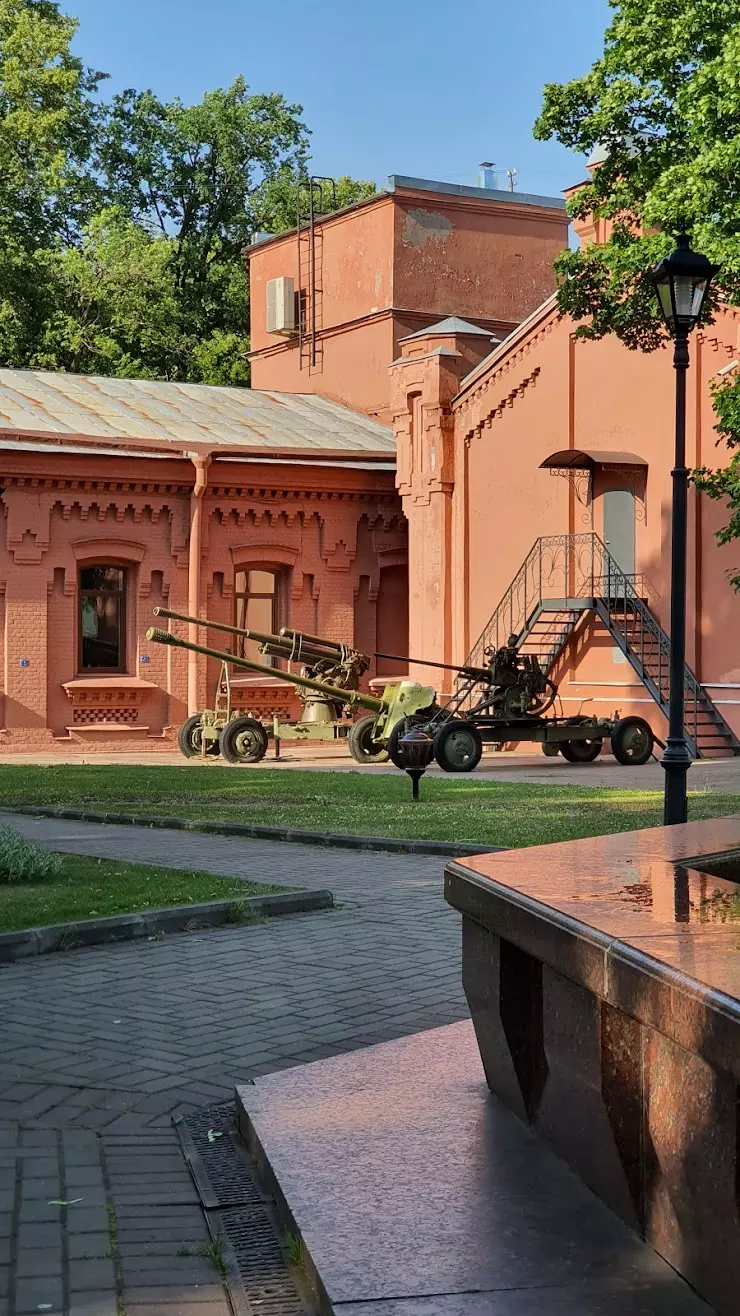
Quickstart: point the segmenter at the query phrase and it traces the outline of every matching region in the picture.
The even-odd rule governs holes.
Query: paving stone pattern
[[[228,1304],[206,1252],[207,1230],[194,1187],[180,1155],[170,1118],[231,1097],[234,1085],[262,1074],[467,1017],[460,982],[459,921],[442,900],[443,862],[434,858],[360,853],[131,828],[108,827],[0,814],[0,819],[60,850],[199,869],[279,884],[332,889],[340,908],[266,923],[56,954],[0,967],[0,1316],[22,1316],[41,1311],[60,1316],[228,1316]]]

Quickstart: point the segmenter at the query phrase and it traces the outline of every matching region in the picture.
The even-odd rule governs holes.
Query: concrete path
[[[627,789],[663,790],[665,774],[656,758],[642,767],[623,767],[606,753],[592,764],[572,766],[561,757],[547,759],[541,754],[497,753],[487,750],[475,775],[491,781],[589,786]],[[186,761],[178,752],[151,752],[147,753],[19,754],[0,753],[0,765],[59,765],[64,763],[104,765],[185,766],[191,771],[209,771],[217,765],[229,768],[220,760],[202,761],[194,760]],[[334,746],[324,749],[302,745],[294,748],[286,747],[279,763],[269,756],[264,760],[264,767],[288,770],[348,771],[377,774],[398,772],[392,765],[360,766],[352,760],[346,748]],[[689,774],[689,789],[740,793],[740,757],[715,760],[701,760],[693,764]],[[434,764],[429,772],[441,774]],[[233,767],[232,771],[244,771],[248,769]],[[249,768],[253,773],[261,768]]]
[[[155,941],[73,951],[0,968],[0,1316],[41,1312],[73,1316],[227,1316],[227,1305],[204,1249],[205,1224],[170,1125],[172,1115],[229,1099],[238,1080],[467,1017],[460,981],[458,917],[442,902],[442,862],[435,859],[366,854],[130,828],[105,827],[0,814],[0,819],[60,850],[166,864],[291,885],[331,888],[341,906],[337,910]]]

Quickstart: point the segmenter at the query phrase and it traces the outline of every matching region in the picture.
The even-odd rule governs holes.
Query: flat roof
[[[387,179],[386,191],[392,193],[398,190],[428,191],[428,192],[454,196],[465,196],[481,200],[493,200],[509,204],[542,207],[565,212],[566,204],[562,198],[532,194],[516,191],[475,187],[401,175],[392,175]]]

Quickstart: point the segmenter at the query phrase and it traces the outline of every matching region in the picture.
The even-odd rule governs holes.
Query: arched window
[[[126,568],[112,564],[97,564],[81,567],[78,576],[78,668],[81,673],[121,674],[126,670],[125,622]]]
[[[279,626],[278,605],[278,572],[261,569],[236,571],[234,592],[235,608],[235,625],[240,628],[275,634]],[[237,637],[237,655],[267,665],[273,665],[273,659],[260,654],[258,650],[258,642]]]

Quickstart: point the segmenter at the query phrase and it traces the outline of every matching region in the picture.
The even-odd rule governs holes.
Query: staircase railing
[[[539,537],[536,541],[467,658],[466,663],[480,664],[486,648],[500,648],[513,633],[521,638],[528,632],[532,619],[544,601],[555,599],[581,601],[602,594],[605,582],[610,590],[627,589],[637,601],[646,586],[642,575],[627,576],[619,568],[598,535],[592,532],[578,534]]]
[[[599,616],[663,712],[668,713],[670,640],[645,600],[651,596],[644,575],[624,573],[597,534],[586,532],[579,534],[541,537],[536,541],[467,658],[467,665],[483,665],[485,650],[501,648],[514,634],[521,648],[529,642],[528,652],[536,652],[543,667],[549,668],[556,659],[583,612],[592,608]],[[685,671],[686,731],[696,743],[700,729],[699,716],[709,716],[730,742],[739,743],[687,665]],[[532,631],[541,617],[545,628],[540,634]],[[548,612],[553,620],[547,623]]]

